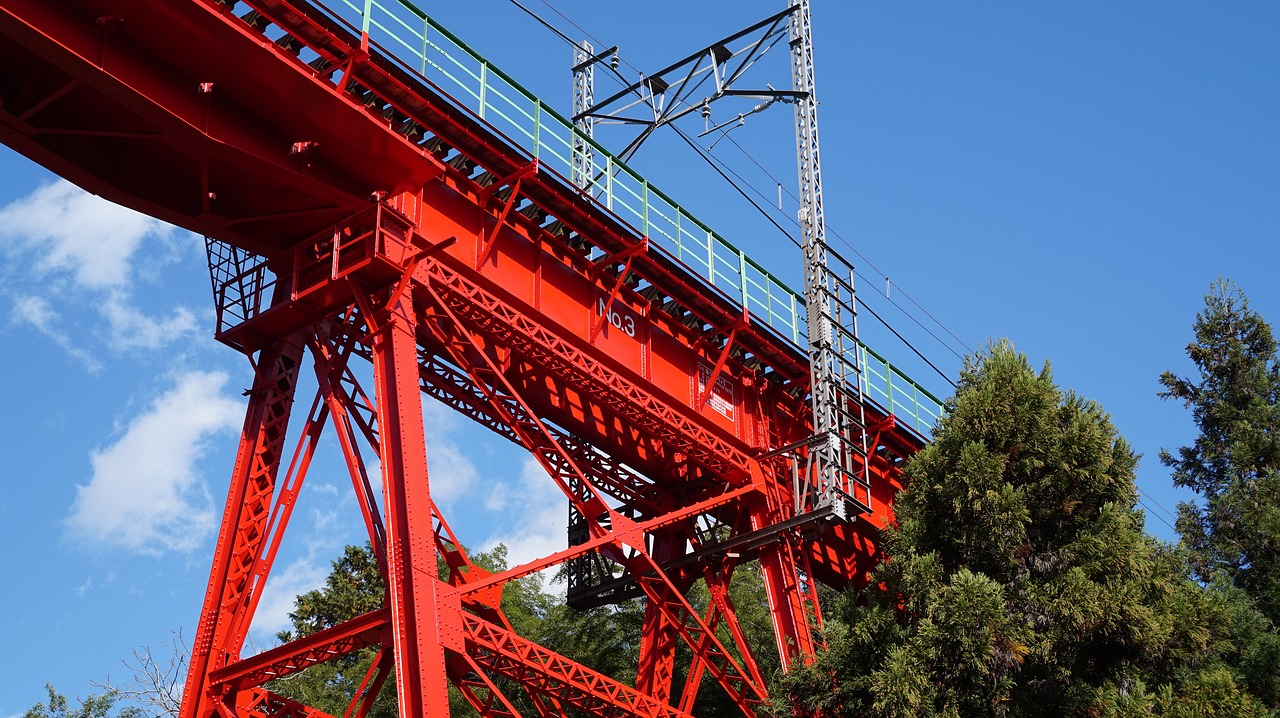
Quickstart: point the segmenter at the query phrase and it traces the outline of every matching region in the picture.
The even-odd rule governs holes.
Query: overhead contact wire
[[[508,0],[513,4],[570,45],[576,47],[577,43],[566,34],[534,12],[517,0]]]
[[[765,167],[730,135],[726,132],[723,136],[763,173],[777,185],[783,188],[783,192],[794,201],[799,202],[798,198],[769,170]],[[969,353],[973,354],[974,350],[950,329],[916,301],[909,292],[899,286],[898,291],[904,296],[918,309]],[[856,255],[883,279],[888,280],[889,276],[833,227],[827,223],[826,228],[846,247]],[[908,311],[899,305],[890,297],[886,297],[887,300],[915,322],[931,336],[959,358],[965,358],[913,318]],[[759,196],[764,197],[763,192],[743,179]],[[858,275],[868,282],[872,281],[859,271]],[[798,224],[793,218],[792,222]]]
[[[886,301],[899,310],[906,318],[910,319],[913,323],[937,342],[938,345],[946,349],[959,359],[963,360],[965,356],[958,352],[945,341],[922,323],[908,311],[896,302],[891,297],[886,297]],[[767,199],[759,189],[759,188],[743,178],[726,163],[722,160],[708,153],[702,155],[704,159],[712,163],[712,165],[723,177],[724,173],[719,171],[721,167],[740,181],[753,191],[759,197],[767,201]],[[801,246],[786,230],[782,229],[778,223],[774,221],[771,214],[754,201],[750,203],[767,219],[787,235],[797,246]],[[870,283],[871,279],[857,269],[853,263],[841,258],[844,263],[854,268],[853,270],[856,276],[865,282]],[[834,234],[848,247],[857,255],[865,260],[866,258],[845,240],[828,225],[827,227]],[[882,272],[867,260],[867,263],[871,265],[873,269],[883,277],[887,278]],[[957,341],[967,350],[972,353],[971,349],[957,338]],[[951,334],[949,330],[934,318],[934,322]],[[788,218],[791,223],[798,226],[798,221],[793,218]],[[881,319],[880,321],[890,328],[888,323]],[[694,147],[701,153],[703,152],[700,147]],[[733,185],[733,180],[725,179]],[[904,290],[902,293],[910,298]],[[735,186],[741,194],[742,190]],[[757,167],[761,166],[756,161]],[[686,136],[686,142],[690,141]],[[829,251],[835,252],[834,248]],[[743,154],[748,154],[743,150]],[[865,301],[862,305],[866,306]],[[912,300],[914,304],[919,305]],[[739,150],[743,149],[739,146]],[[768,175],[772,178],[772,174]],[[791,195],[793,199],[795,195]],[[767,170],[764,171],[768,174]]]
[[[718,163],[679,128],[672,124],[672,128],[683,141],[762,216],[797,247],[803,249],[802,244],[779,223],[720,167]],[[928,366],[955,389],[956,383],[931,361],[889,323],[864,302],[863,307]],[[578,47],[577,43],[565,33],[516,0],[508,0],[571,46]],[[540,0],[542,4],[558,15],[584,35],[598,44],[603,45],[601,41],[545,0]],[[955,351],[892,300],[886,298],[896,307],[941,345],[959,357]],[[840,240],[882,276],[888,277],[839,234],[832,230]],[[741,182],[763,197],[759,190],[725,165]],[[730,137],[731,142],[760,168],[759,163]],[[931,319],[954,337],[953,333],[930,315]],[[639,74],[639,69],[624,59],[622,61]],[[625,80],[616,69],[610,68],[620,79]],[[766,174],[777,181],[769,171],[761,167]],[[956,337],[962,346],[969,347]],[[920,305],[912,300],[916,307]],[[870,281],[864,276],[864,281]]]
[[[715,171],[747,201],[754,207],[787,238],[798,248],[802,248],[801,242],[794,237],[773,218],[766,212],[713,161],[710,157],[679,128],[674,125],[669,125],[683,141],[691,147]]]

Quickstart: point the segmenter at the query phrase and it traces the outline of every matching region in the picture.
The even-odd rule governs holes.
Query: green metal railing
[[[367,34],[371,43],[406,68],[421,75],[528,152],[543,166],[565,177],[574,176],[574,140],[587,143],[592,149],[585,191],[656,245],[670,253],[712,285],[741,303],[757,320],[762,320],[800,347],[807,343],[804,298],[693,216],[599,144],[579,132],[572,123],[463,43],[408,0],[321,0],[331,14]],[[929,434],[942,409],[942,402],[873,351],[862,345],[867,392],[920,433]]]

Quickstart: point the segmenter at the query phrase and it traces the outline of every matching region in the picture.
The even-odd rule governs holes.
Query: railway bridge
[[[699,683],[714,680],[749,717],[769,698],[755,655],[776,650],[785,668],[808,659],[822,643],[818,582],[837,587],[862,581],[878,556],[877,533],[891,518],[901,462],[920,447],[941,409],[938,401],[847,331],[855,308],[851,280],[825,275],[822,306],[796,292],[406,0],[0,0],[0,141],[85,189],[207,237],[219,340],[247,356],[254,376],[184,693],[182,718],[323,715],[270,692],[269,682],[362,648],[378,646],[378,657],[346,714],[362,717],[392,675],[402,716],[448,715],[447,684],[453,684],[482,716],[518,716],[510,692],[523,691],[540,716],[693,716]],[[327,435],[338,444],[387,588],[382,609],[253,656],[242,656],[245,638],[318,443]],[[572,519],[564,550],[498,574],[473,565],[432,496],[421,396],[428,394],[532,453],[564,496]],[[503,584],[553,566],[567,566],[569,604],[584,608],[641,596],[645,609],[637,682],[627,686],[517,635],[500,609]],[[749,646],[726,590],[736,566],[759,561],[777,645]],[[793,52],[803,52],[808,0],[795,0],[780,17],[791,26]],[[295,402],[300,374],[313,373],[319,389],[311,401]],[[698,612],[686,595],[701,580],[712,598],[708,609]],[[674,682],[677,655],[693,655],[682,686]]]

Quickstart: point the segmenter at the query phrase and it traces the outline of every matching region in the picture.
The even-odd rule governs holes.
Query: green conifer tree
[[[78,707],[73,707],[64,695],[56,691],[52,684],[46,684],[45,688],[49,698],[48,703],[38,703],[23,714],[23,718],[113,718],[112,711],[120,697],[114,692],[109,690],[100,694],[93,694],[80,700]],[[114,718],[143,718],[143,713],[137,706],[128,706],[114,713]]]
[[[840,716],[1048,716],[1143,715],[1184,709],[1208,715],[1230,704],[1241,715],[1265,715],[1265,711],[1228,676],[1211,675],[1214,690],[1187,701],[1187,686],[1206,677],[1216,635],[1207,625],[1209,609],[1200,587],[1186,580],[1178,555],[1144,534],[1133,480],[1137,458],[1098,404],[1057,389],[1047,366],[1038,372],[1005,341],[965,365],[957,392],[928,446],[909,461],[905,472],[906,490],[896,501],[897,526],[887,532],[888,562],[880,567],[870,587],[847,597],[835,613],[827,651],[812,668],[784,677],[779,687],[780,711]]]
[[[1173,469],[1173,482],[1200,494],[1200,505],[1182,503],[1177,527],[1191,553],[1196,574],[1205,583],[1223,577],[1250,596],[1273,623],[1280,623],[1280,363],[1271,327],[1249,304],[1239,286],[1221,279],[1213,285],[1194,324],[1195,339],[1185,349],[1199,376],[1184,378],[1167,371],[1160,377],[1164,398],[1180,400],[1191,412],[1199,434],[1192,445],[1160,453],[1161,462]]]

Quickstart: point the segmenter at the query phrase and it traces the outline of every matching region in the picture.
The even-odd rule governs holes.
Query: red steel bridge
[[[324,715],[269,692],[269,682],[368,646],[379,654],[346,715],[362,717],[392,675],[402,716],[447,716],[450,683],[484,716],[518,716],[512,693],[542,716],[693,716],[700,682],[712,680],[750,717],[769,697],[755,656],[777,650],[784,668],[807,660],[822,643],[817,582],[839,587],[864,580],[877,555],[877,531],[891,519],[901,460],[920,448],[940,403],[855,339],[851,346],[857,393],[842,393],[835,412],[857,417],[858,440],[845,449],[837,504],[813,500],[814,431],[805,301],[411,4],[394,0],[0,0],[0,141],[91,192],[206,236],[218,315],[217,338],[249,357],[254,377],[183,698],[182,718]],[[387,587],[382,609],[248,658],[241,655],[246,635],[316,447],[323,435],[335,435]],[[531,452],[569,503],[571,519],[565,550],[500,574],[473,565],[432,499],[421,400],[424,392]],[[642,595],[645,608],[637,680],[627,686],[517,635],[500,608],[504,583],[560,564],[568,568],[570,605],[588,607]],[[735,567],[759,561],[777,645],[748,645],[726,589]],[[314,372],[319,391],[294,417],[296,387],[302,372]],[[697,581],[706,583],[711,605],[697,611],[686,596]],[[677,655],[693,655],[683,685],[674,685]]]

